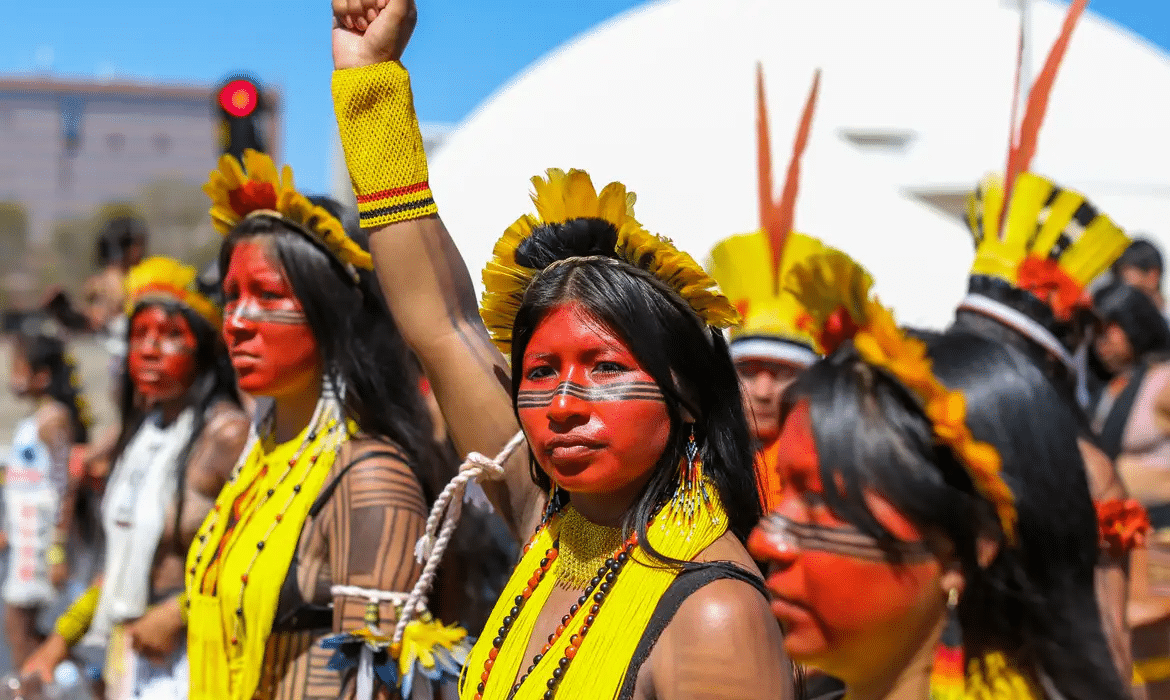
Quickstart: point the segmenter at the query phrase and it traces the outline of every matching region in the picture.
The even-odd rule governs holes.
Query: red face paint
[[[179,313],[170,312],[159,306],[146,306],[132,318],[129,334],[128,361],[129,373],[137,391],[153,403],[180,398],[190,387],[195,378],[197,341],[187,319]]]
[[[899,565],[884,561],[877,542],[835,515],[825,504],[807,403],[799,404],[789,415],[781,431],[778,469],[785,486],[776,511],[753,531],[747,546],[755,559],[769,563],[767,585],[773,597],[772,610],[785,629],[785,648],[794,660],[823,670],[851,684],[885,673],[883,666],[900,659],[907,648],[915,648],[931,634],[941,619],[944,599],[939,581],[941,566],[924,546],[922,532],[885,499],[871,492],[866,495],[867,505],[878,521],[917,554]]]
[[[233,251],[223,285],[226,298],[223,335],[242,390],[257,396],[282,397],[303,391],[313,386],[321,374],[321,361],[316,341],[304,315],[303,308],[280,267],[260,242],[249,240],[237,244]]]
[[[619,337],[574,303],[555,309],[539,323],[525,351],[517,404],[520,420],[539,465],[558,484],[570,492],[613,494],[645,483],[665,448],[670,432],[669,418],[662,392]]]

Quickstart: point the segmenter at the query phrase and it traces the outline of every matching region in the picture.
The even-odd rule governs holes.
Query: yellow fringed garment
[[[273,447],[258,442],[234,478],[222,489],[212,512],[198,532],[205,542],[197,537],[188,554],[186,587],[188,599],[188,652],[190,668],[190,700],[250,700],[270,697],[271,689],[258,687],[283,579],[288,570],[310,507],[334,464],[337,449],[325,449],[311,468],[307,463],[333,433],[323,425],[284,481],[277,483],[290,459],[298,452],[312,424],[293,440]],[[231,510],[238,502],[239,521],[227,541],[223,541]],[[270,488],[275,492],[256,509],[255,503]],[[256,578],[244,586],[241,600],[241,578],[250,574]],[[285,509],[296,484],[301,484],[300,490]],[[277,526],[266,539],[270,527],[283,510]],[[244,613],[237,633],[237,608]],[[259,541],[265,541],[254,563]]]
[[[650,559],[641,547],[636,547],[612,588],[557,689],[558,698],[616,698],[636,648],[660,599],[677,575],[678,569],[664,566]],[[650,542],[661,554],[685,561],[692,560],[727,531],[728,519],[713,483],[707,483],[710,504],[698,501],[693,522],[687,523],[681,513],[672,514],[668,506],[647,529]],[[460,686],[461,700],[473,700],[492,645],[494,634],[529,581],[528,577],[558,537],[561,519],[555,516],[538,534],[513,573],[468,660]],[[526,669],[532,660],[525,655],[537,620],[555,584],[559,557],[522,609],[497,656],[483,696],[487,700],[503,700],[508,697],[522,663]],[[536,700],[544,697],[550,679],[573,635],[566,631],[531,673],[514,698],[518,700]],[[585,605],[565,629],[577,629],[589,608]]]

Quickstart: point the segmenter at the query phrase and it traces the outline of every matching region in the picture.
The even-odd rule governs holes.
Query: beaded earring
[[[956,587],[948,590],[947,605],[947,619],[934,655],[934,661],[930,681],[930,700],[964,700],[966,692],[964,651],[962,645],[962,633],[957,611],[959,592]]]
[[[685,458],[680,468],[679,481],[674,494],[666,508],[667,521],[682,525],[692,524],[701,505],[711,504],[703,474],[703,464],[701,451],[697,442],[694,424],[690,424],[690,432],[685,447]]]

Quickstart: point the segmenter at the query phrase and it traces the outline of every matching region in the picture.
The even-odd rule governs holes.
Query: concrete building
[[[638,194],[637,218],[701,260],[719,238],[756,228],[755,63],[764,65],[772,131],[773,163],[780,188],[800,112],[815,68],[823,68],[820,98],[804,163],[795,227],[847,251],[873,271],[882,300],[894,306],[903,322],[937,327],[947,322],[963,294],[974,249],[957,215],[967,193],[986,172],[1004,169],[1020,18],[1018,0],[669,0],[643,5],[580,36],[533,64],[483,104],[451,134],[431,164],[430,181],[443,217],[476,279],[501,231],[530,210],[528,178],[551,167],[588,169],[597,186],[619,179]],[[1076,29],[1056,83],[1033,169],[1085,194],[1131,232],[1149,232],[1170,250],[1170,64],[1167,54],[1090,11]],[[1038,71],[1059,28],[1068,3],[1034,0],[1027,65]]]
[[[204,182],[219,153],[218,119],[213,113],[213,85],[171,85],[124,82],[97,82],[33,76],[0,78],[0,201],[22,204],[28,215],[31,240],[47,241],[54,221],[90,214],[96,206],[112,201],[131,199],[143,185],[162,179],[176,179],[197,184]],[[269,90],[264,96],[271,108],[266,125],[270,151],[279,154],[279,98]]]

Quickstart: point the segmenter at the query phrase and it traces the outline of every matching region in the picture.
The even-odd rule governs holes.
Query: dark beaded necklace
[[[576,603],[572,605],[540,652],[533,657],[531,664],[521,678],[514,684],[509,693],[508,700],[512,700],[523,684],[567,629],[579,611],[593,601],[575,634],[570,637],[569,643],[547,683],[548,689],[544,694],[544,700],[552,700],[561,680],[575,657],[578,649],[600,611],[601,606],[616,580],[620,571],[629,560],[630,553],[637,543],[636,534],[631,534],[624,544],[607,558]],[[545,576],[558,556],[560,543],[559,538],[545,555],[522,593],[514,599],[514,605],[505,617],[489,652],[474,700],[481,700],[497,656],[512,627],[526,603]]]

